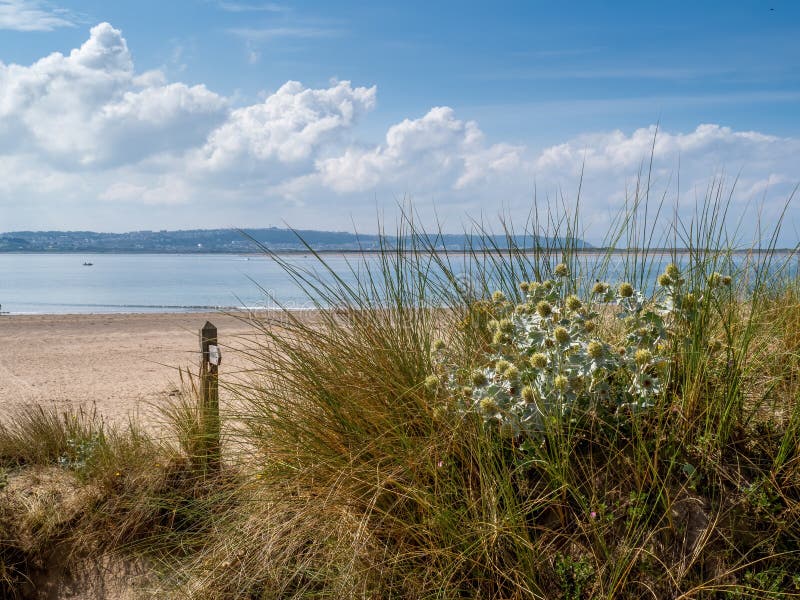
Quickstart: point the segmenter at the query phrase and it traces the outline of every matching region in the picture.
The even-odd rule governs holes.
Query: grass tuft
[[[166,441],[136,428],[113,429],[91,414],[31,409],[0,423],[0,482],[8,499],[0,510],[0,592],[10,596],[58,548],[74,557],[133,556],[148,563],[151,591],[164,597],[217,598],[788,598],[800,596],[800,285],[789,269],[796,256],[776,251],[776,231],[743,255],[725,228],[730,200],[721,182],[715,182],[693,220],[661,224],[663,200],[649,200],[649,177],[644,175],[609,241],[628,245],[625,253],[581,254],[579,213],[534,215],[522,235],[507,224],[500,237],[478,227],[466,252],[438,252],[440,234],[421,231],[408,214],[395,236],[383,235],[380,252],[353,259],[349,273],[338,272],[312,249],[314,267],[270,253],[319,310],[311,316],[285,310],[279,323],[255,320],[248,373],[226,383],[235,400],[225,419],[225,462],[218,474],[202,470],[197,464],[198,440],[202,440],[191,377],[182,396],[164,412],[172,425]],[[672,240],[671,252],[659,252],[662,239]]]

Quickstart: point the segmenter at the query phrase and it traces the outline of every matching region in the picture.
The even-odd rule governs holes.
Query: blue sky
[[[196,0],[131,2],[0,0],[0,149],[9,175],[0,187],[0,230],[43,228],[115,230],[280,224],[284,219],[297,226],[374,229],[375,211],[408,196],[428,219],[435,212],[456,230],[466,219],[506,210],[513,216],[527,214],[533,194],[574,190],[581,165],[586,161],[586,217],[600,228],[620,204],[659,123],[658,178],[667,188],[680,160],[681,197],[701,189],[717,172],[742,173],[736,197],[743,210],[757,201],[769,204],[763,214],[774,214],[800,178],[800,3],[794,2],[308,2]],[[112,64],[69,57],[80,49],[116,57]],[[785,239],[796,236],[792,223]]]

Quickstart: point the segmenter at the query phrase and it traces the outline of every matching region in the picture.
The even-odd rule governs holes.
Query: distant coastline
[[[405,239],[390,236],[311,230],[296,230],[272,227],[263,229],[237,229],[136,231],[124,233],[108,233],[85,231],[20,231],[0,233],[0,252],[61,253],[154,253],[177,254],[253,254],[264,248],[278,252],[378,252],[384,245],[396,242],[405,243]],[[468,249],[478,242],[502,248],[509,246],[509,240],[504,234],[487,237],[465,234],[439,234],[430,236],[429,240],[437,250],[455,251]],[[520,235],[512,238],[512,244],[521,247],[540,245],[556,246],[568,244],[564,239]],[[587,248],[591,246],[580,240],[572,240],[568,243],[574,247]]]
[[[21,231],[0,233],[0,253],[107,254],[212,254],[258,255],[265,249],[277,253],[300,254],[314,252],[324,254],[368,254],[380,252],[382,247],[399,239],[394,237],[383,237],[373,234],[360,234],[311,230],[295,230],[273,227],[262,229],[238,229],[137,231],[124,233],[107,233],[84,231]],[[466,252],[483,247],[487,250],[504,250],[511,244],[524,252],[536,252],[536,245],[556,250],[562,246],[583,254],[607,254],[623,255],[644,252],[640,249],[596,247],[584,241],[522,235],[507,238],[504,234],[487,237],[465,234],[440,234],[430,236],[428,241],[436,252]],[[766,251],[785,254],[795,252],[796,248],[762,249],[740,248],[731,250],[737,254]],[[648,254],[682,253],[680,248],[651,248],[647,249]]]
[[[239,251],[230,250],[205,250],[189,251],[177,250],[173,251],[147,250],[59,250],[46,249],[42,250],[12,250],[0,249],[0,254],[42,254],[109,255],[114,254],[131,255],[229,255],[251,257],[264,256],[264,253],[256,249]],[[652,248],[646,249],[624,248],[588,247],[570,250],[577,255],[608,255],[621,256],[638,254],[657,255],[689,255],[690,250],[682,248]],[[381,253],[381,249],[326,248],[322,249],[278,248],[270,248],[269,250],[282,255],[376,255]],[[800,250],[792,248],[735,248],[723,252],[735,255],[760,254],[769,253],[779,255],[800,255]],[[434,251],[438,254],[468,254],[471,250],[463,248],[441,248]],[[514,250],[523,254],[532,254],[538,251],[543,252],[544,248],[527,247]],[[414,250],[401,250],[402,254],[412,254]],[[696,253],[696,248],[690,251]],[[504,249],[494,250],[503,252]]]

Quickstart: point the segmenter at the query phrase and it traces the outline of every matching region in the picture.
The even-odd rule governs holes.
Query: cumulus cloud
[[[131,55],[121,32],[105,22],[92,28],[88,40],[68,55],[54,53],[28,66],[0,64],[0,153],[23,150],[40,153],[44,159],[69,166],[102,167],[139,160],[159,151],[184,149],[203,142],[210,128],[223,120],[227,111],[227,101],[202,85],[188,86],[182,83],[165,84],[163,78],[153,73],[135,76]]]
[[[475,218],[506,211],[517,218],[527,218],[536,194],[539,200],[573,201],[581,184],[581,211],[586,223],[593,226],[586,235],[591,241],[601,242],[608,224],[634,193],[640,171],[647,177],[652,153],[651,183],[654,197],[664,194],[670,204],[676,200],[681,215],[692,215],[694,202],[704,196],[709,185],[722,174],[728,174],[728,188],[737,180],[732,192],[733,214],[751,202],[767,201],[764,214],[772,212],[788,197],[799,178],[793,159],[800,153],[800,140],[737,130],[714,124],[703,124],[688,132],[659,131],[655,125],[629,132],[615,131],[586,134],[540,150],[517,145],[487,142],[477,123],[459,120],[450,108],[440,107],[417,119],[407,119],[388,128],[384,143],[375,146],[351,145],[338,154],[316,160],[316,171],[277,185],[274,191],[301,204],[308,199],[336,195],[359,213],[377,198],[389,203],[399,196],[410,195],[425,216],[433,216],[432,199],[436,204],[437,218],[455,217],[458,224],[467,216]]]
[[[150,184],[139,184],[128,182],[118,182],[111,185],[98,195],[100,199],[112,202],[132,202],[147,205],[183,205],[189,203],[194,192],[188,182],[182,177],[171,175],[162,175]]]
[[[376,87],[352,87],[349,81],[342,81],[326,89],[307,89],[299,82],[289,81],[261,103],[234,110],[224,124],[212,132],[197,158],[199,166],[213,171],[258,167],[275,162],[287,165],[305,162],[323,145],[335,141],[338,135],[353,126],[357,116],[375,107]]]
[[[765,199],[775,207],[797,181],[796,156],[800,155],[800,140],[735,129],[715,124],[703,124],[688,132],[657,131],[653,125],[630,132],[612,131],[589,133],[540,149],[488,139],[476,122],[463,119],[447,105],[386,125],[385,134],[371,141],[360,136],[359,119],[377,106],[377,89],[339,80],[317,89],[291,80],[256,103],[234,107],[235,102],[203,86],[170,81],[161,70],[138,72],[123,34],[106,22],[93,27],[85,43],[67,54],[53,53],[29,65],[0,64],[0,230],[49,226],[86,228],[94,214],[110,215],[104,229],[255,225],[284,219],[305,227],[349,228],[354,217],[359,228],[372,229],[375,204],[393,204],[398,197],[409,195],[423,214],[432,214],[435,201],[438,216],[460,223],[463,218],[497,213],[502,208],[522,218],[528,214],[535,189],[541,196],[562,192],[569,199],[583,171],[582,208],[587,219],[602,222],[622,204],[641,165],[647,167],[652,148],[655,187],[674,182],[680,165],[681,197],[693,199],[692,189],[702,190],[721,169],[740,176],[734,202]],[[66,217],[58,203],[69,201],[73,209]]]
[[[544,181],[563,183],[570,179],[574,181],[579,172],[583,170],[587,190],[598,188],[612,191],[606,196],[619,201],[624,197],[622,181],[633,178],[643,167],[649,169],[651,155],[653,160],[653,176],[662,183],[679,175],[683,189],[702,189],[714,177],[727,172],[731,179],[740,178],[734,198],[749,200],[758,194],[770,189],[784,193],[790,191],[790,182],[800,177],[793,163],[800,149],[800,140],[768,135],[753,131],[736,131],[730,128],[714,124],[701,124],[688,133],[676,133],[660,130],[653,126],[637,129],[629,135],[619,131],[586,135],[542,150],[533,160],[533,171]],[[617,182],[609,187],[609,181]]]
[[[379,184],[414,183],[428,189],[461,189],[498,173],[509,172],[519,166],[522,148],[505,144],[485,145],[482,133],[475,122],[458,120],[450,107],[435,107],[419,119],[406,119],[388,129],[384,144],[369,149],[349,148],[340,156],[318,160],[316,166],[323,184],[338,192],[356,192],[373,188]]]
[[[634,196],[636,185],[646,186],[648,177],[653,197],[663,197],[678,209],[678,217],[685,221],[692,218],[696,203],[703,201],[715,185],[723,184],[724,199],[731,202],[729,214],[730,225],[735,225],[744,213],[749,214],[738,233],[740,242],[749,243],[758,213],[769,222],[777,217],[800,179],[795,158],[800,152],[800,139],[775,136],[753,131],[739,131],[715,124],[701,124],[692,131],[683,133],[660,130],[654,125],[636,130],[629,134],[619,131],[589,134],[546,148],[532,156],[532,170],[540,190],[576,190],[576,183],[582,175],[582,212],[589,222],[606,223]],[[800,211],[790,206],[788,216],[789,225],[780,243],[790,246],[796,243],[789,231],[800,223]],[[594,241],[602,241],[603,227],[594,229]]]
[[[0,0],[0,29],[23,31],[51,31],[57,28],[74,26],[73,20],[66,10],[51,8],[43,3],[35,0]]]
[[[684,155],[705,154],[724,159],[728,162],[752,159],[770,148],[785,144],[788,140],[751,131],[737,132],[728,127],[712,124],[701,124],[692,132],[686,134],[657,131],[656,126],[638,129],[628,136],[621,131],[580,136],[574,140],[548,148],[537,158],[536,167],[542,170],[562,170],[566,168],[574,168],[576,164],[584,164],[590,170],[629,171],[652,153],[656,160]]]

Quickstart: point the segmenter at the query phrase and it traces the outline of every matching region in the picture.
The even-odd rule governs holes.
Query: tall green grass
[[[187,397],[180,397],[165,407],[165,436],[141,429],[133,420],[125,426],[108,424],[94,410],[47,407],[22,408],[0,422],[0,598],[37,598],[47,590],[52,594],[67,594],[76,588],[88,596],[105,597],[103,574],[110,558],[120,573],[129,572],[155,586],[160,577],[172,578],[182,559],[202,549],[215,526],[218,515],[227,512],[234,503],[235,474],[230,471],[209,477],[194,467],[193,404]]]
[[[236,551],[257,559],[231,577],[207,579],[205,589],[224,596],[293,597],[337,596],[422,598],[635,597],[787,597],[800,592],[798,542],[798,421],[796,284],[782,277],[787,266],[774,252],[777,233],[759,241],[748,263],[733,261],[733,234],[726,230],[729,201],[718,181],[692,220],[658,228],[643,195],[634,199],[610,239],[626,239],[636,247],[625,256],[623,278],[645,287],[657,258],[649,247],[671,237],[680,247],[688,291],[710,299],[709,279],[717,270],[733,276],[732,290],[703,303],[671,347],[668,386],[654,408],[633,419],[611,422],[596,415],[548,427],[543,438],[521,450],[523,440],[506,438],[469,415],[456,417],[438,409],[447,399],[424,383],[435,369],[430,356],[433,341],[443,339],[454,368],[470,370],[485,362],[488,344],[486,300],[496,288],[519,303],[519,281],[548,279],[556,262],[567,262],[575,276],[565,292],[584,290],[610,274],[611,252],[590,270],[576,251],[580,223],[575,213],[545,216],[546,231],[536,216],[527,231],[533,250],[517,247],[518,233],[507,225],[505,243],[479,229],[466,253],[435,252],[439,236],[418,229],[410,215],[375,257],[352,265],[354,283],[336,273],[319,254],[313,270],[272,254],[321,311],[311,320],[286,311],[281,328],[264,322],[260,344],[250,350],[257,378],[234,388],[241,410],[231,418],[240,426],[235,434],[256,473],[251,487],[258,501],[247,505],[233,523],[256,518],[269,542],[254,534],[233,545]],[[226,536],[209,553],[233,552]]]
[[[786,598],[800,596],[800,283],[790,271],[793,257],[776,254],[777,229],[749,243],[754,250],[746,261],[736,257],[741,237],[728,227],[731,195],[717,179],[689,221],[666,218],[666,197],[651,199],[649,174],[643,170],[633,195],[607,238],[608,252],[589,263],[578,250],[583,230],[578,207],[536,211],[520,231],[507,220],[499,237],[477,225],[466,252],[438,252],[440,233],[423,231],[407,213],[394,235],[384,235],[379,252],[353,260],[345,277],[311,248],[313,268],[264,249],[307,293],[316,313],[281,312],[280,317],[253,321],[258,334],[245,352],[251,367],[225,383],[235,400],[225,419],[226,450],[222,473],[208,478],[192,466],[198,424],[190,396],[168,411],[176,426],[171,445],[156,444],[149,436],[112,436],[101,427],[104,449],[82,481],[109,484],[97,517],[72,523],[72,532],[106,550],[144,555],[158,568],[155,586],[163,596],[202,598]],[[470,411],[450,410],[459,400],[457,387],[435,383],[444,376],[484,368],[492,351],[493,292],[498,290],[513,304],[526,302],[520,282],[550,280],[558,263],[569,265],[562,300],[572,293],[600,312],[596,335],[609,342],[624,340],[624,324],[614,318],[615,305],[597,305],[590,292],[596,280],[624,280],[646,290],[661,260],[655,248],[672,246],[671,260],[681,263],[686,292],[696,296],[698,309],[672,325],[676,333],[660,351],[668,357],[663,390],[652,407],[634,413],[601,411],[590,403],[567,418],[546,419],[537,435],[509,435]],[[42,411],[0,426],[0,456],[9,470],[42,463],[75,471],[78,463],[60,462],[70,439],[97,439],[95,425],[77,428]],[[729,275],[734,285],[712,292],[713,273]],[[616,244],[629,250],[620,257],[612,252]],[[434,355],[443,342],[446,359]]]

